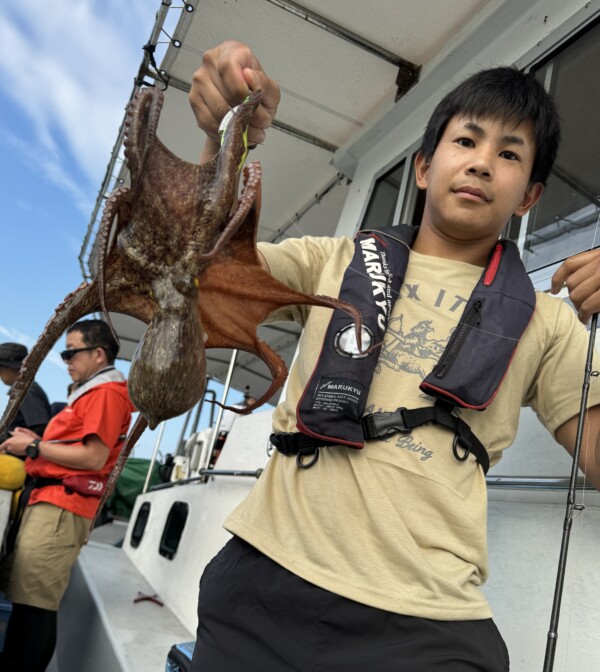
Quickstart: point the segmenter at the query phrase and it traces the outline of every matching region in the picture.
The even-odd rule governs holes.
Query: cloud
[[[0,126],[0,143],[9,146],[18,153],[23,161],[33,173],[37,173],[41,175],[49,182],[68,194],[75,205],[84,215],[88,217],[93,205],[91,198],[75,181],[63,165],[60,157],[53,156],[51,152],[42,148],[35,143],[30,143]]]
[[[0,76],[3,82],[3,91],[20,109],[31,126],[32,136],[30,143],[39,145],[44,149],[45,172],[50,179],[67,186],[64,167],[72,159],[86,183],[96,186],[104,173],[142,55],[141,47],[148,37],[154,18],[147,1],[128,2],[77,0],[54,0],[49,6],[47,0],[28,0],[27,3],[1,3],[0,8]]]

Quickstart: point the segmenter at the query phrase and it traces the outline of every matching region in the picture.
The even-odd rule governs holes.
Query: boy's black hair
[[[456,116],[462,116],[474,119],[497,119],[517,126],[527,120],[533,121],[533,133],[536,145],[536,153],[530,179],[531,183],[540,182],[545,184],[555,159],[560,139],[560,122],[556,108],[550,96],[533,74],[520,72],[516,67],[503,66],[481,71],[469,77],[444,97],[436,107],[427,125],[421,147],[425,159],[429,163],[449,121]]]
[[[111,330],[107,323],[101,320],[93,319],[82,320],[73,324],[66,332],[69,333],[76,331],[82,333],[82,339],[86,345],[101,347],[106,352],[108,363],[112,364],[116,357],[119,349],[119,345],[112,334]]]

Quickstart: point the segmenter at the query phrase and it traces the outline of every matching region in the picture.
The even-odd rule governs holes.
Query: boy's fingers
[[[558,293],[563,286],[573,279],[574,274],[589,265],[588,273],[600,273],[600,250],[590,250],[567,258],[552,277],[551,286],[551,292],[554,294]]]
[[[281,98],[281,92],[278,83],[274,80],[268,77],[262,69],[258,70],[248,68],[244,68],[243,73],[245,80],[252,91],[262,90],[261,106],[270,117],[271,119],[274,117]]]
[[[189,99],[199,126],[211,137],[217,137],[220,122],[230,109],[241,102],[250,92],[242,71],[249,64],[254,64],[251,52],[247,47],[231,40],[214,49],[208,50],[203,54],[202,65],[193,75]]]
[[[600,311],[600,250],[590,250],[574,256],[566,260],[555,273],[552,279],[551,291],[556,294],[565,285],[568,290],[569,298],[577,310],[579,320],[585,324],[589,321],[592,314]]]

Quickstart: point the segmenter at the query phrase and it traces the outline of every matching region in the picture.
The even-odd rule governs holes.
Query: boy
[[[497,238],[512,215],[525,215],[539,200],[558,147],[559,125],[555,108],[541,85],[532,77],[510,68],[497,68],[476,74],[445,97],[431,116],[415,166],[417,185],[427,193],[420,229],[410,244],[403,289],[382,324],[387,327],[371,383],[367,384],[366,416],[378,419],[400,407],[424,411],[429,420],[412,425],[412,431],[372,437],[360,451],[318,438],[324,412],[309,401],[319,391],[310,385],[324,371],[320,352],[334,359],[328,310],[303,308],[278,312],[277,319],[300,317],[305,326],[285,398],[274,413],[274,441],[283,452],[307,443],[316,462],[309,468],[304,456],[275,453],[252,493],[229,517],[224,525],[235,536],[206,568],[201,584],[198,636],[192,670],[331,670],[360,671],[509,670],[508,653],[479,589],[487,577],[485,460],[495,464],[514,439],[521,405],[531,405],[554,436],[568,451],[573,452],[582,381],[572,371],[582,371],[587,343],[586,332],[566,304],[539,293],[521,315],[524,331],[502,385],[483,413],[473,404],[459,409],[435,403],[443,422],[432,422],[434,399],[420,388],[452,336],[467,324],[463,311],[476,290],[485,291],[496,271],[506,282],[506,293],[484,295],[498,324],[492,331],[500,343],[513,339],[502,326],[514,316],[500,305],[514,290],[519,313],[526,302],[522,266],[509,272],[496,269]],[[263,99],[249,132],[249,142],[261,142],[279,103],[279,90],[247,47],[230,41],[205,54],[189,96],[199,124],[209,136],[201,160],[208,160],[218,149],[218,123],[230,106],[238,104],[251,90],[263,89]],[[260,247],[263,266],[284,283],[307,292],[336,296],[350,284],[358,248],[348,238],[303,238]],[[582,323],[600,308],[600,253],[594,250],[566,261],[553,278],[554,293],[566,282]],[[600,389],[592,385],[585,442],[580,463],[593,485],[600,487],[597,441],[600,427]],[[484,454],[464,448],[478,442]],[[357,298],[370,306],[368,290]],[[334,436],[343,421],[329,423]],[[383,247],[394,246],[386,233]]]

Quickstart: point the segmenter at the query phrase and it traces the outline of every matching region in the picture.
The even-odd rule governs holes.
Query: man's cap
[[[11,368],[9,369],[20,370],[22,362],[28,354],[28,350],[24,345],[16,343],[0,343],[0,367]]]

